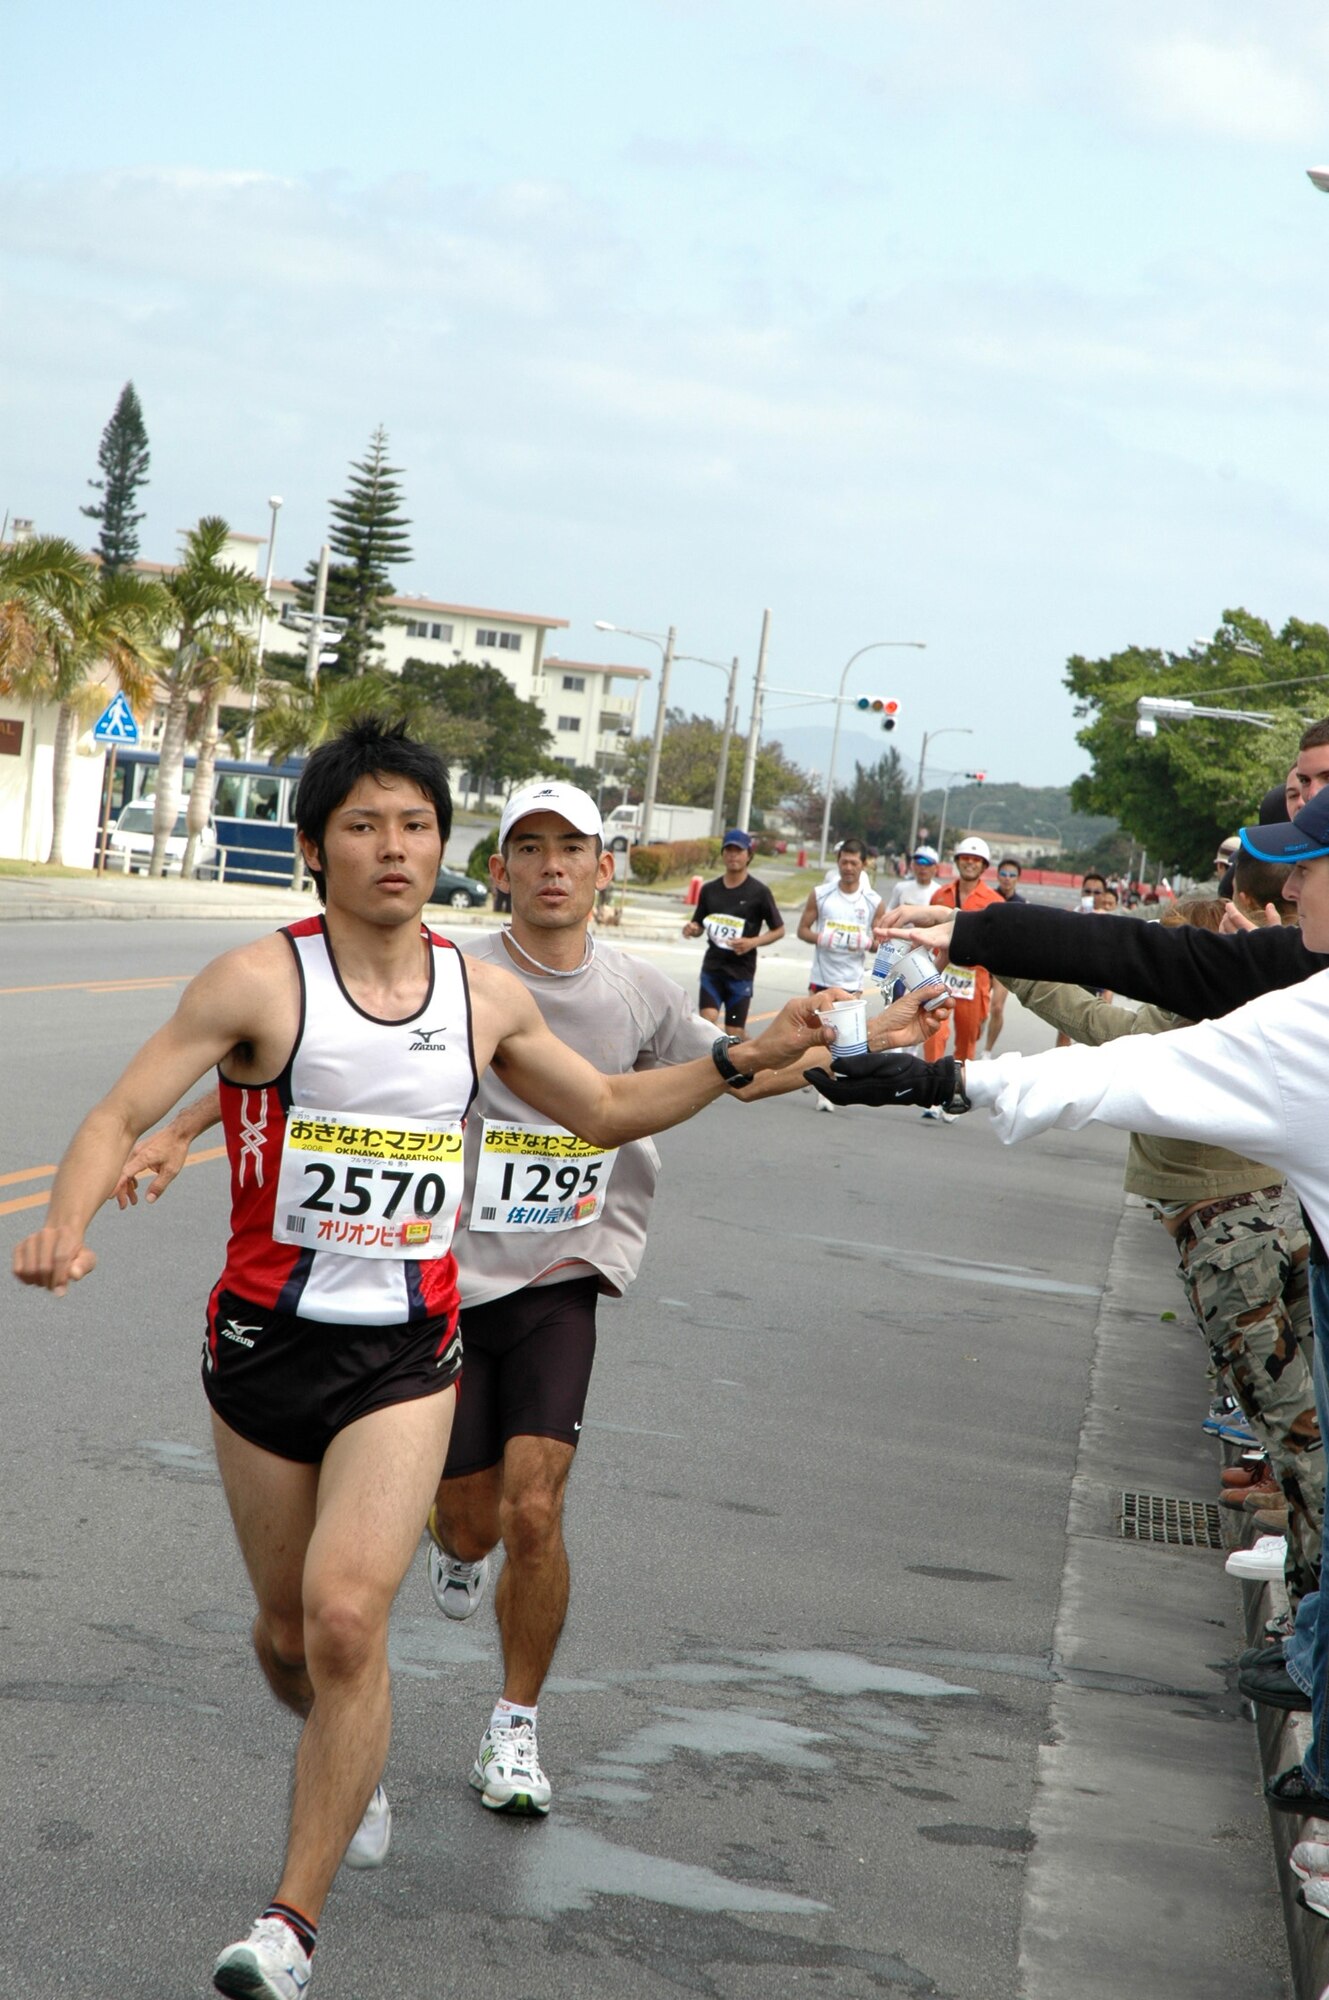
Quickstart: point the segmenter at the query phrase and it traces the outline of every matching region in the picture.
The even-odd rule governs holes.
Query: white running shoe
[[[1289,1856],[1289,1866],[1300,1881],[1305,1882],[1314,1877],[1329,1875],[1329,1844],[1307,1840],[1294,1845]]]
[[[824,1113],[834,1113],[835,1107],[830,1101],[818,1093],[815,1098],[814,1110]]]
[[[307,1990],[311,1975],[310,1960],[290,1927],[280,1919],[268,1917],[256,1920],[247,1939],[232,1945],[221,1954],[213,1969],[213,1984],[218,1992],[244,2000],[300,2000]]]
[[[1329,1918],[1329,1877],[1314,1875],[1305,1880],[1296,1895],[1296,1903],[1322,1918]]]
[[[356,1869],[369,1869],[381,1866],[387,1859],[391,1840],[392,1812],[385,1792],[381,1784],[376,1787],[362,1819],[351,1840],[344,1856],[344,1865]]]
[[[539,1762],[538,1746],[535,1729],[525,1722],[508,1727],[486,1729],[468,1782],[482,1794],[482,1803],[491,1810],[540,1816],[549,1812],[552,1790]]]
[[[488,1555],[476,1563],[467,1563],[448,1555],[431,1540],[428,1556],[428,1571],[430,1586],[436,1603],[445,1616],[458,1622],[472,1616],[481,1601],[488,1576],[489,1562]]]
[[[1282,1579],[1284,1572],[1287,1544],[1285,1535],[1270,1535],[1260,1536],[1251,1547],[1234,1549],[1227,1557],[1225,1567],[1226,1573],[1248,1580],[1264,1581]]]

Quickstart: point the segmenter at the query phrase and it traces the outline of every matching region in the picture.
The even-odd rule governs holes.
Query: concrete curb
[[[1236,1656],[1246,1643],[1248,1609],[1216,1550],[1131,1543],[1118,1533],[1120,1495],[1127,1491],[1208,1501],[1218,1482],[1215,1452],[1198,1425],[1204,1398],[1204,1351],[1189,1319],[1161,1320],[1179,1304],[1174,1261],[1157,1225],[1138,1207],[1125,1208],[1110,1261],[1068,1514],[1065,1568],[1055,1634],[1048,1737],[1041,1749],[1020,1938],[1020,1990],[1025,2000],[1211,2000],[1214,1993],[1239,1992],[1245,2000],[1284,2000],[1294,1989],[1250,1711],[1234,1691]]]

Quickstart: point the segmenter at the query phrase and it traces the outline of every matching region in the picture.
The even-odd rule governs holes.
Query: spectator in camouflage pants
[[[1308,1236],[1273,1170],[1217,1147],[1132,1133],[1123,1185],[1147,1201],[1176,1243],[1181,1280],[1218,1372],[1230,1385],[1263,1448],[1289,1507],[1285,1582],[1293,1607],[1318,1584],[1325,1492],[1324,1460],[1311,1372],[1313,1337],[1308,1291]],[[1074,1041],[1095,1045],[1128,1034],[1158,1034],[1183,1024],[1177,1016],[1148,1004],[1135,1010],[1095,998],[1081,987],[1008,978],[1001,981],[1021,1003]]]
[[[1181,1281],[1220,1376],[1226,1379],[1262,1445],[1289,1506],[1287,1584],[1293,1605],[1317,1586],[1324,1507],[1324,1457],[1315,1407],[1311,1367],[1313,1338],[1309,1297],[1309,1238],[1303,1226],[1287,1222],[1280,1190],[1275,1188],[1200,1207],[1185,1220],[1176,1236]]]

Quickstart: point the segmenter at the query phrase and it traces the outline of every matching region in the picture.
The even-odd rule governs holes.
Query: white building
[[[389,622],[379,636],[385,668],[398,673],[410,657],[447,667],[461,661],[492,666],[506,677],[520,698],[538,703],[554,742],[553,760],[565,768],[588,767],[610,780],[618,773],[628,738],[638,733],[638,702],[650,670],[634,665],[609,665],[560,659],[545,653],[549,634],[568,629],[568,618],[399,596],[388,600]],[[0,698],[0,856],[44,860],[49,847],[51,823],[51,769],[56,710]],[[99,818],[105,758],[86,732],[80,740],[68,811],[64,858],[70,866],[91,866]],[[279,624],[282,610],[299,606],[294,581],[274,578],[270,595],[275,614],[265,621],[264,651],[301,651],[304,636]],[[232,531],[222,559],[261,577],[263,538]],[[151,747],[160,739],[165,713],[163,704],[144,722],[143,741]],[[146,575],[160,575],[170,566],[144,560],[135,566]]]

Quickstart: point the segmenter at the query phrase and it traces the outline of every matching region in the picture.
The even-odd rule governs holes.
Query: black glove
[[[930,1063],[904,1052],[890,1051],[833,1060],[833,1070],[818,1068],[804,1071],[805,1079],[834,1104],[900,1105],[941,1106],[954,1112],[971,1108],[961,1086],[961,1067],[952,1056]]]

